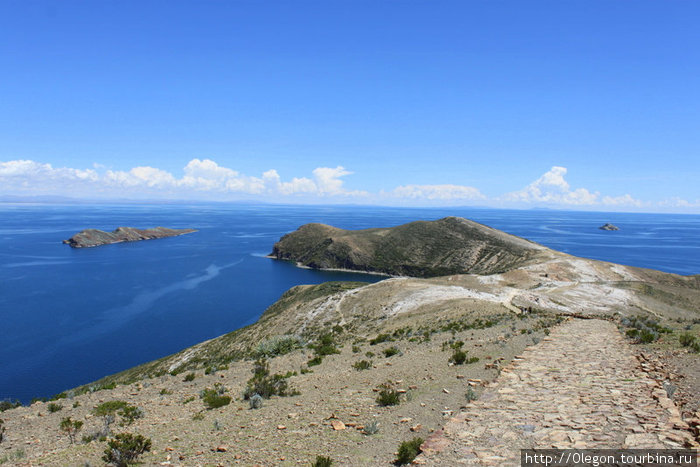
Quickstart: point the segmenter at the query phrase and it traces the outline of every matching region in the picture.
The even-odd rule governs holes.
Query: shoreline
[[[392,274],[369,271],[360,270],[356,270],[341,268],[314,268],[303,264],[299,262],[294,262],[296,267],[303,269],[316,270],[320,271],[341,272],[350,273],[365,274],[372,275],[383,276],[387,278],[403,278],[411,276],[390,275]],[[293,262],[293,260],[280,259],[272,255],[266,255],[263,257],[275,260],[282,261]]]

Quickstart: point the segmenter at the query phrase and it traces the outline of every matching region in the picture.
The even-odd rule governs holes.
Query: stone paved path
[[[431,436],[423,446],[424,451],[417,463],[431,465],[519,465],[519,448],[671,448],[694,442],[676,407],[666,394],[660,383],[650,378],[641,368],[633,349],[620,334],[615,325],[607,321],[573,319],[552,330],[551,335],[529,348],[488,387],[477,401],[470,403],[468,409],[449,421],[444,428]]]

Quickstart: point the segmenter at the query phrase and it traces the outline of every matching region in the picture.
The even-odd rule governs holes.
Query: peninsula
[[[307,224],[281,238],[274,246],[270,258],[290,260],[315,269],[347,269],[401,276],[424,277],[434,277],[452,274],[490,274],[504,272],[542,259],[546,256],[549,249],[541,245],[466,219],[455,217],[448,217],[434,221],[418,221],[395,227],[358,230],[345,230],[322,224]]]
[[[147,229],[138,229],[130,227],[119,227],[112,232],[107,232],[95,229],[87,229],[82,231],[68,239],[62,242],[74,248],[85,248],[117,243],[156,239],[160,238],[171,237],[196,232],[196,229],[173,229],[162,227],[158,227]]]

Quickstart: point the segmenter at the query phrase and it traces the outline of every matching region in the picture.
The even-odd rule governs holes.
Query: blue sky
[[[545,206],[587,209],[700,212],[700,35],[698,2],[636,1],[226,1],[52,2],[4,0],[0,10],[0,195],[57,195],[90,198],[120,197],[414,205],[483,205],[513,207]]]

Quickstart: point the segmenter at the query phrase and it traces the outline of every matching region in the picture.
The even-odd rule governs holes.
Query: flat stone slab
[[[594,448],[646,448],[663,449],[697,445],[688,431],[678,428],[678,409],[657,381],[652,379],[642,368],[634,350],[611,321],[572,319],[552,330],[549,338],[530,348],[489,386],[479,400],[473,402],[468,411],[458,414],[425,442],[425,451],[417,460],[422,465],[520,465],[520,449],[543,448],[577,449]]]

